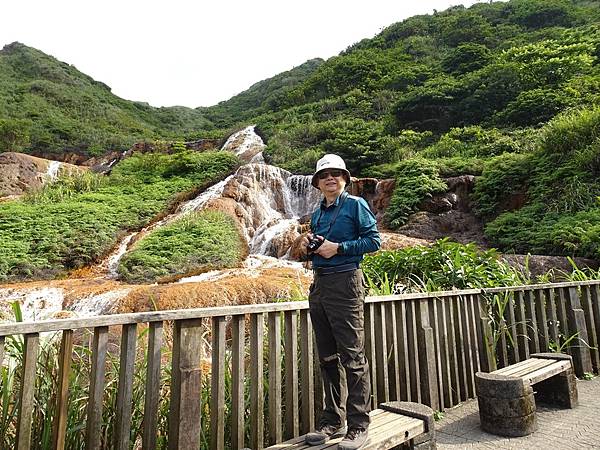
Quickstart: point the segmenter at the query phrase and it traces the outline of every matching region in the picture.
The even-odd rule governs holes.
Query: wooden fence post
[[[201,319],[176,320],[174,326],[171,395],[169,418],[169,433],[168,446],[169,450],[197,450],[200,445],[201,417],[201,374],[200,361],[202,340]]]
[[[17,450],[28,450],[31,444],[33,415],[34,411],[34,395],[37,357],[39,350],[39,333],[32,333],[24,335],[23,366],[20,391],[19,406],[19,412],[16,432]]]
[[[567,305],[567,320],[569,333],[572,335],[578,332],[578,338],[575,345],[570,347],[575,372],[578,377],[582,377],[587,372],[592,372],[592,367],[590,351],[588,345],[588,335],[585,317],[577,291],[577,288],[571,287],[565,292]],[[566,336],[567,340],[570,337]]]
[[[419,349],[419,363],[421,367],[420,375],[422,402],[436,411],[440,409],[440,403],[438,391],[435,343],[433,330],[430,324],[428,299],[421,299],[418,304],[419,308],[419,312],[417,316]]]
[[[483,291],[479,296],[479,300],[476,304],[479,310],[479,322],[481,327],[480,344],[480,356],[481,370],[487,372],[491,372],[497,369],[495,346],[495,342],[489,319],[490,310]]]

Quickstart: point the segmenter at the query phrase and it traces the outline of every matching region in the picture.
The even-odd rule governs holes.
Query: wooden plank
[[[282,429],[282,420],[281,409],[282,405],[281,398],[282,385],[281,368],[282,361],[281,358],[281,312],[268,313],[268,332],[269,354],[268,371],[269,369],[269,400],[268,404],[269,418],[268,423],[269,435],[272,443],[280,442],[283,438]]]
[[[375,343],[376,352],[377,382],[377,395],[379,403],[390,401],[389,388],[389,384],[388,363],[387,359],[388,355],[387,332],[387,320],[384,302],[374,305]]]
[[[371,388],[371,408],[376,408],[379,403],[378,394],[378,379],[377,375],[378,371],[376,356],[377,352],[376,348],[375,327],[375,313],[374,315],[375,304],[364,304],[365,344],[365,355],[369,363]]]
[[[507,375],[514,372],[518,371],[522,369],[526,369],[531,366],[535,365],[537,361],[541,361],[539,359],[531,358],[520,362],[497,370],[492,373],[499,375]],[[553,360],[548,360],[551,361]]]
[[[507,322],[510,339],[508,351],[508,363],[511,364],[518,362],[521,360],[518,350],[518,341],[517,322],[515,312],[516,307],[515,303],[515,297],[516,293],[512,292],[514,293],[509,294],[508,301],[506,308],[506,313],[505,317]]]
[[[530,382],[530,384],[534,384],[540,381],[544,380],[564,371],[571,367],[570,361],[566,360],[558,361],[553,364],[553,365],[545,367],[534,372],[528,374],[523,378]]]
[[[528,331],[527,329],[529,322],[525,312],[525,308],[524,291],[520,290],[515,292],[515,316],[516,320],[517,342],[519,360],[524,360],[528,358],[530,354],[529,350]]]
[[[499,366],[503,367],[510,364],[509,357],[508,348],[510,336],[506,318],[508,313],[507,311],[508,307],[509,293],[505,293],[504,295],[497,294],[500,302],[504,302],[504,309],[495,309],[495,312],[498,316],[499,323],[498,324],[498,336],[495,348]]]
[[[524,291],[525,316],[530,320],[527,327],[527,332],[529,347],[529,354],[541,352],[539,341],[539,324],[537,316],[537,311],[535,305],[535,297],[532,289]]]
[[[598,345],[600,345],[600,285],[590,286],[590,296],[591,308],[593,312],[594,322],[593,329],[594,327],[598,341]],[[600,372],[600,360],[595,369],[596,373]]]
[[[108,327],[104,326],[94,328],[92,348],[92,364],[90,376],[89,396],[87,408],[86,437],[86,449],[90,450],[101,449],[102,403],[102,399],[104,391],[105,368],[108,339]]]
[[[419,300],[413,300],[408,303],[407,308],[408,317],[407,324],[408,343],[409,355],[409,370],[411,378],[410,388],[412,401],[419,403],[421,403],[421,385],[419,359],[419,353],[417,331],[417,319],[416,302]]]
[[[388,302],[385,305],[385,312],[388,324],[386,328],[386,342],[388,346],[388,355],[387,362],[390,400],[396,401],[401,399],[401,391],[400,386],[401,382],[400,377],[400,367],[398,347],[398,331],[396,319],[396,308],[394,303]]]
[[[507,376],[520,377],[525,376],[530,373],[532,373],[551,365],[553,362],[551,359],[550,362],[534,358],[537,363],[525,369],[520,370],[512,373]]]
[[[32,334],[25,334],[24,339],[23,362],[21,385],[19,392],[19,409],[16,434],[17,450],[29,450],[31,447],[33,412],[35,402],[34,398],[37,356],[39,351],[39,334],[36,333]]]
[[[320,362],[318,352],[318,348],[316,342],[316,338],[313,332],[313,347],[316,351],[313,351],[314,384],[314,396],[315,414],[314,419],[317,424],[321,416],[321,414],[324,408],[324,393],[323,382],[321,373]]]
[[[418,435],[424,433],[425,429],[424,423],[422,420],[378,409],[371,412],[371,424],[369,428],[369,440],[364,448],[372,450],[387,448],[393,448],[404,442],[406,442]],[[270,447],[266,450],[296,450],[323,449],[334,450],[343,438],[341,437],[329,440],[327,443],[319,446],[310,446],[304,442],[304,436],[300,436]]]
[[[163,337],[163,322],[154,322],[149,324],[148,334],[146,378],[145,389],[144,416],[143,424],[142,449],[154,450],[157,444],[158,426],[158,410],[160,398],[160,382],[161,360]]]
[[[512,377],[520,377],[528,373],[533,372],[539,369],[553,364],[556,360],[549,359],[531,358],[530,360],[524,361],[508,367],[504,368],[502,372],[494,372],[495,374]]]
[[[557,312],[559,331],[563,338],[558,340],[559,346],[563,344],[565,339],[569,337],[571,333],[568,326],[568,321],[567,317],[566,306],[568,291],[562,288],[556,290],[557,294],[556,299]],[[572,355],[570,346],[566,346],[568,347],[563,347],[562,352],[567,354]]]
[[[169,450],[197,450],[200,444],[201,422],[201,384],[202,376],[200,363],[202,343],[202,319],[187,319],[175,321],[173,329],[173,344],[171,392],[169,416],[168,445]]]
[[[458,296],[456,297],[452,297],[454,320],[455,345],[456,345],[458,368],[458,377],[460,389],[460,397],[461,401],[465,401],[468,397],[468,378],[465,354],[467,350],[465,343],[465,338],[463,334],[463,325],[462,327],[463,317],[462,298]]]
[[[263,405],[264,401],[263,392],[263,362],[264,318],[262,313],[250,315],[250,378],[251,382],[250,389],[250,442],[252,450],[261,450],[264,446],[264,424]]]
[[[444,393],[445,389],[444,379],[443,375],[444,371],[444,367],[442,358],[443,354],[442,343],[441,337],[443,328],[441,324],[440,307],[441,309],[441,300],[433,297],[431,311],[431,323],[433,324],[434,334],[434,341],[436,356],[437,384],[438,382],[438,395],[440,406],[440,410],[444,411],[447,406],[451,406],[446,401]]]
[[[558,346],[559,337],[558,317],[556,305],[555,295],[555,291],[552,289],[545,289],[544,291],[546,295],[546,308],[548,321],[549,343],[549,349],[552,344]]]
[[[476,295],[468,295],[469,303],[468,301],[469,328],[470,338],[472,345],[472,369],[474,373],[481,371],[480,358],[480,350],[481,352],[480,341],[478,331],[479,318],[475,304],[479,301]]]
[[[301,433],[307,433],[315,428],[314,419],[314,393],[313,356],[313,332],[309,312],[305,310],[300,311],[300,341],[301,363]]]
[[[120,360],[119,371],[119,382],[116,401],[115,434],[114,435],[114,448],[118,450],[129,450],[132,405],[133,383],[135,363],[137,336],[137,324],[128,324],[122,326],[121,335]]]
[[[474,297],[473,307],[475,319],[477,338],[479,350],[479,357],[480,371],[489,372],[496,370],[497,366],[496,352],[497,346],[491,326],[491,315],[496,314],[487,296],[480,294]]]
[[[397,429],[392,431],[385,435],[375,436],[372,440],[373,444],[367,443],[363,449],[366,450],[371,450],[387,448],[393,448],[418,436],[424,433],[425,426],[423,421],[418,419],[414,419],[412,424],[403,426],[400,434]]]
[[[583,309],[586,322],[586,326],[588,333],[590,356],[593,370],[597,372],[599,367],[600,359],[595,323],[594,312],[592,305],[592,295],[590,286],[584,286],[581,290],[582,296],[581,301],[581,305]]]
[[[448,322],[448,334],[449,340],[448,345],[449,353],[450,375],[452,388],[452,405],[457,405],[461,400],[461,388],[459,376],[459,363],[458,365],[459,356],[457,353],[457,348],[456,344],[457,338],[455,331],[455,322],[456,322],[454,310],[454,304],[455,302],[454,297],[450,297],[446,302]]]
[[[452,397],[453,386],[451,372],[451,364],[449,350],[449,321],[447,317],[447,313],[446,300],[439,302],[440,321],[438,325],[440,332],[441,361],[440,362],[442,366],[442,378],[444,389],[442,399],[445,408],[453,407],[454,403]]]
[[[407,335],[406,302],[403,301],[396,304],[396,315],[398,335],[398,339],[395,343],[398,345],[400,369],[400,378],[401,382],[400,387],[401,400],[406,401],[411,401],[410,378],[408,347],[407,349],[408,339]]]
[[[298,311],[287,311],[284,315],[285,320],[284,345],[285,355],[284,359],[285,363],[285,436],[288,439],[299,435],[299,410],[298,379],[297,320]]]
[[[566,339],[573,337],[575,338],[571,343],[569,347],[572,357],[573,366],[575,373],[578,377],[583,377],[587,373],[591,373],[593,369],[592,367],[591,356],[588,342],[589,338],[586,323],[585,313],[582,308],[577,288],[572,287],[564,289],[568,333]]]
[[[224,438],[225,434],[225,419],[224,415],[225,395],[225,363],[226,341],[226,321],[224,316],[217,316],[212,318],[212,352],[211,375],[210,416],[210,432],[211,436],[210,445],[210,450],[224,450],[225,446]]]
[[[545,352],[549,351],[549,338],[548,323],[546,303],[546,293],[544,290],[536,288],[534,291],[534,298],[536,314],[538,321],[539,349],[540,352]]]
[[[430,301],[427,299],[420,299],[418,304],[417,319],[417,332],[418,341],[417,345],[420,350],[418,355],[418,359],[420,367],[420,388],[422,403],[426,404],[434,410],[440,410],[439,394],[437,380],[437,373],[435,349],[434,331],[430,325]]]
[[[244,433],[245,427],[244,374],[245,340],[245,315],[236,315],[231,317],[232,339],[232,418],[231,416],[232,423],[231,442],[233,450],[242,450],[245,446],[244,442],[245,438]]]
[[[462,315],[461,318],[463,342],[464,342],[463,351],[465,367],[466,384],[465,389],[465,396],[468,398],[473,398],[476,396],[475,391],[475,380],[474,375],[475,371],[474,366],[474,353],[477,342],[472,340],[471,328],[475,325],[472,322],[470,311],[470,296],[463,296],[461,304]]]
[[[52,443],[54,449],[59,450],[63,450],[65,446],[66,431],[68,416],[68,404],[69,378],[72,360],[73,342],[73,330],[66,330],[62,332],[61,344],[58,362],[59,366],[56,407],[56,411],[53,422],[53,434]],[[0,361],[4,360],[0,356]]]

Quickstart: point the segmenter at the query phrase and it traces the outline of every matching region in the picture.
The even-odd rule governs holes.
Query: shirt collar
[[[348,195],[347,191],[343,191],[329,207],[336,207],[338,206],[341,199]],[[326,198],[324,197],[321,202],[321,208],[323,209],[327,209]]]

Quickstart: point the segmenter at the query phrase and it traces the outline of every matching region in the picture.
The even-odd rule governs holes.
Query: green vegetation
[[[492,244],[511,251],[550,254],[571,254],[600,259],[600,154],[600,107],[592,107],[565,113],[550,121],[541,131],[536,151],[526,155],[504,155],[490,161],[476,187],[476,196],[480,211],[484,216],[493,217],[498,214],[486,227],[486,233]],[[510,203],[510,195],[522,194],[528,199],[524,207],[511,211],[503,212]]]
[[[499,254],[494,250],[481,251],[473,244],[463,245],[443,239],[436,242],[431,247],[419,246],[393,251],[383,251],[373,255],[367,255],[362,265],[363,270],[371,291],[376,294],[388,294],[419,291],[436,291],[518,285],[523,283],[523,278],[506,263],[499,260]]]
[[[127,231],[139,229],[170,206],[185,192],[198,192],[232,172],[238,163],[237,158],[230,153],[197,153],[184,151],[173,155],[159,154],[137,154],[123,161],[115,167],[110,177],[102,181],[90,174],[64,180],[44,188],[42,192],[32,194],[22,201],[0,203],[0,282],[34,278],[51,278],[98,261],[108,252]]]
[[[240,236],[233,219],[223,213],[214,211],[207,211],[187,216],[169,225],[162,227],[136,243],[135,248],[127,253],[120,262],[119,273],[122,279],[129,282],[153,282],[163,278],[173,279],[174,276],[235,266],[245,254],[244,248],[245,242]]]

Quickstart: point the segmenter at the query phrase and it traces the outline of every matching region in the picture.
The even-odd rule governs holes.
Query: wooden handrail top
[[[0,337],[17,334],[27,334],[48,332],[72,329],[93,328],[97,327],[179,320],[275,312],[296,311],[308,309],[308,301],[293,301],[289,302],[270,303],[202,308],[155,311],[147,312],[105,315],[83,318],[46,320],[34,322],[8,322],[0,324]],[[563,288],[596,285],[600,285],[600,280],[571,282],[480,289],[458,290],[403,294],[383,296],[371,296],[366,298],[366,303],[372,303],[407,300],[451,297],[467,295],[474,295],[518,291],[531,291],[552,288]]]

